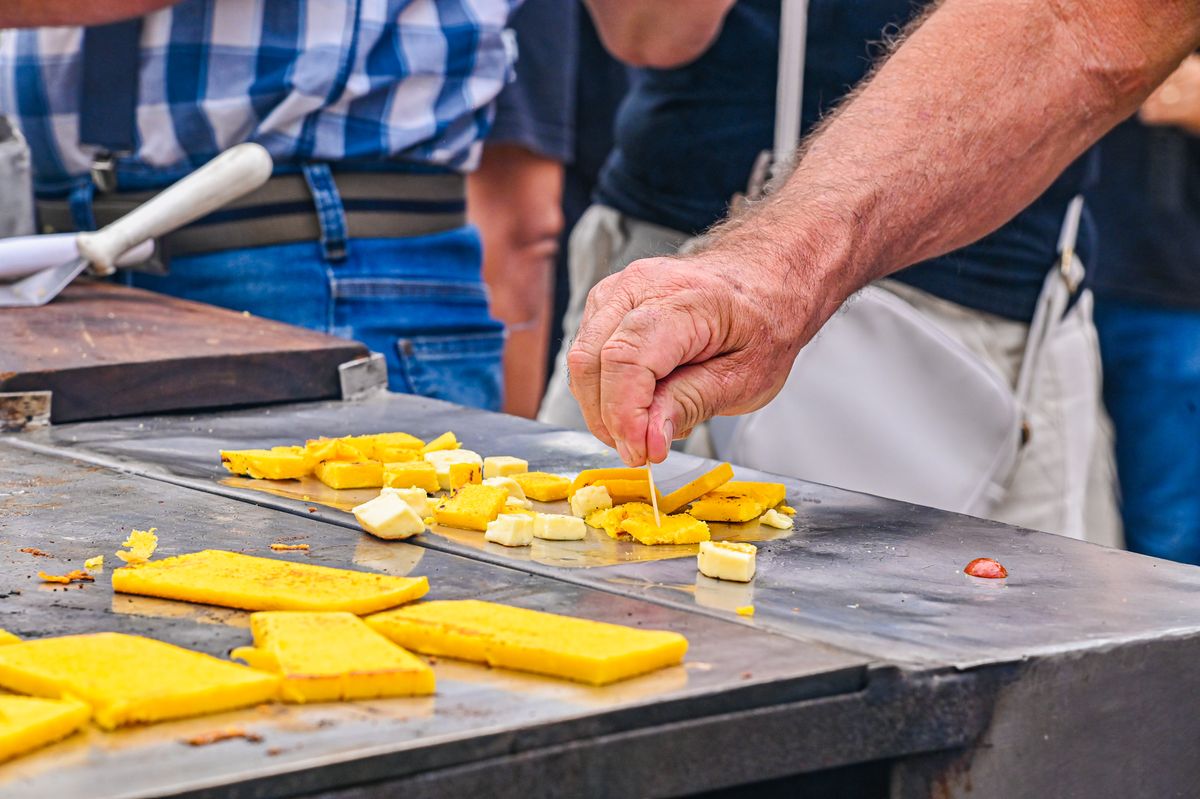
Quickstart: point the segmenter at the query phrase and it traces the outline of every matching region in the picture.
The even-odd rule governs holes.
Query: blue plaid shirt
[[[492,101],[510,78],[516,51],[505,24],[520,0],[184,0],[177,5],[146,16],[142,28],[136,153],[117,162],[120,185],[133,188],[170,183],[234,144],[251,140],[265,145],[279,164],[319,161],[416,164],[466,171],[474,167],[490,118]],[[16,120],[29,141],[38,191],[61,193],[88,173],[95,149],[79,144],[79,87],[82,29],[65,27],[11,32],[0,37],[0,111]]]

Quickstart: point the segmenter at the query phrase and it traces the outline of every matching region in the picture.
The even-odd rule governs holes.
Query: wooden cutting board
[[[46,307],[0,310],[0,392],[52,391],[51,420],[56,423],[158,412],[340,397],[339,364],[368,355],[364,345],[294,326],[194,302],[112,284],[77,281]]]

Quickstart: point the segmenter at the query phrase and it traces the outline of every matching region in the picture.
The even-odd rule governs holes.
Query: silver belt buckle
[[[115,192],[117,188],[117,181],[115,169],[116,163],[116,155],[108,152],[99,152],[93,159],[90,169],[90,173],[93,184],[100,193],[109,194]]]

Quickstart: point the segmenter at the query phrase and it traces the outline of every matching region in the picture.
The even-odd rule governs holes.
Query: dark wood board
[[[340,397],[338,365],[368,355],[365,347],[358,343],[282,323],[146,291],[111,284],[77,281],[46,307],[0,309],[0,392],[53,391],[51,418],[56,423],[161,412]]]

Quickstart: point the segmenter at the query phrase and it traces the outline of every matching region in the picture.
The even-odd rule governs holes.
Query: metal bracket
[[[341,391],[343,401],[352,401],[361,400],[384,392],[387,388],[387,365],[384,355],[371,352],[368,356],[340,364],[338,368]]]
[[[0,393],[0,432],[18,432],[50,425],[51,416],[52,391],[31,391],[21,392]]]

